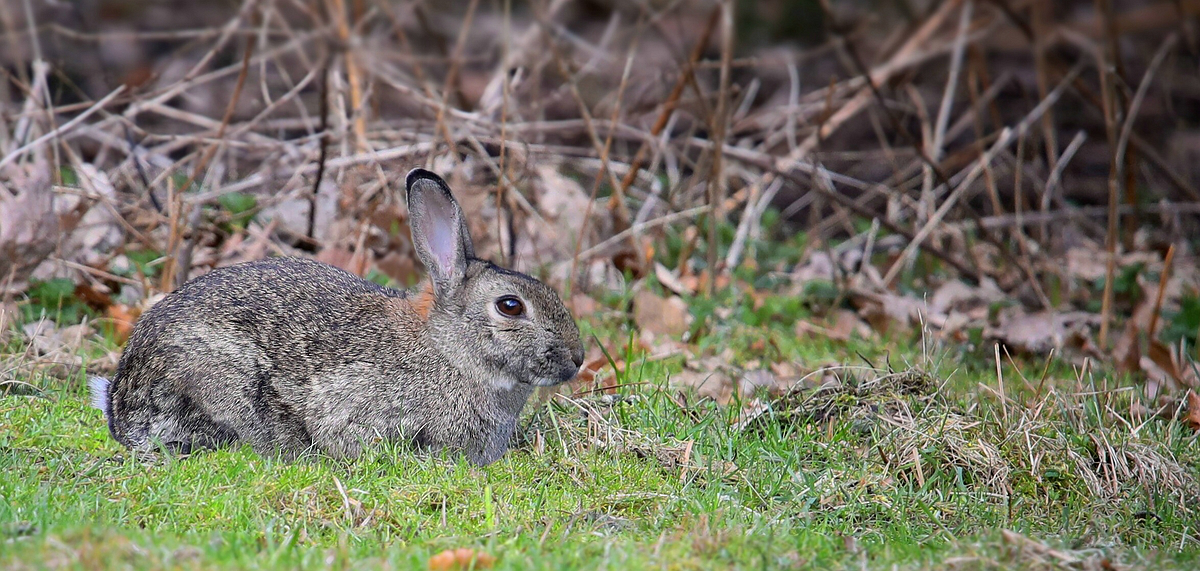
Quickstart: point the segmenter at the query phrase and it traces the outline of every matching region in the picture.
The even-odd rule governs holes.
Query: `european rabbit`
[[[313,448],[336,457],[356,457],[365,445],[381,440],[404,439],[433,450],[448,448],[460,451],[477,464],[488,464],[505,454],[519,414],[535,387],[556,385],[574,377],[583,361],[583,350],[578,327],[556,293],[539,280],[476,258],[462,211],[442,178],[426,170],[413,169],[406,178],[413,242],[430,278],[421,288],[406,292],[385,288],[320,262],[296,258],[273,258],[218,269],[192,280],[160,301],[137,322],[112,381],[92,378],[93,403],[104,412],[114,439],[137,451],[151,451],[160,445],[181,452],[247,441],[259,454],[281,453],[290,459]]]

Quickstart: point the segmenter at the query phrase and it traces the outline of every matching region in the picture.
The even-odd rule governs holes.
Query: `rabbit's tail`
[[[102,411],[106,419],[110,418],[109,387],[110,381],[106,378],[98,376],[93,376],[88,378],[88,384],[90,395],[90,402],[91,406]]]

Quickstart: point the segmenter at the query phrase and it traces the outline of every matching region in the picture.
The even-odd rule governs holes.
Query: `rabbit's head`
[[[555,291],[545,284],[525,274],[505,269],[475,257],[463,212],[444,181],[434,173],[421,169],[414,169],[405,177],[414,246],[429,275],[430,283],[422,311],[426,315],[428,336],[444,355],[457,362],[473,364],[475,369],[495,373],[497,384],[520,383],[541,386],[557,385],[574,377],[583,361],[583,348],[577,325]]]

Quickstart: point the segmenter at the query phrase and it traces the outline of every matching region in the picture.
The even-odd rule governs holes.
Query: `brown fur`
[[[424,288],[418,293],[411,298],[410,304],[412,309],[422,321],[427,320],[435,302],[435,294],[434,287],[432,282],[427,282]]]

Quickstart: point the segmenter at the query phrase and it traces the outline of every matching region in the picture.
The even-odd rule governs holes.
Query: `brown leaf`
[[[486,553],[468,548],[458,548],[460,549],[445,550],[431,557],[428,564],[430,571],[453,571],[477,569],[487,569],[493,567],[495,561],[494,557]]]
[[[104,206],[104,201],[114,205],[117,200],[117,193],[107,173],[88,163],[78,162],[76,166],[81,186],[97,198],[94,200],[71,194],[60,194],[56,200],[72,213],[60,219],[60,223],[67,222],[70,229],[70,221],[78,217],[72,231],[64,232],[66,238],[59,251],[63,257],[81,264],[96,266],[107,260],[107,254],[124,243],[124,232],[114,209]],[[61,207],[56,203],[56,209]]]
[[[648,330],[641,330],[637,339],[640,349],[647,353],[647,358],[651,360],[657,360],[685,353],[687,350],[687,346],[668,335],[662,334],[656,334]]]
[[[86,324],[81,324],[58,328],[52,321],[44,319],[36,322],[26,324],[22,329],[25,335],[37,352],[42,355],[67,356],[72,356],[79,351],[86,339],[95,332]]]
[[[691,295],[696,293],[695,286],[698,285],[698,280],[692,279],[685,281],[678,277],[669,269],[660,263],[655,262],[655,275],[659,283],[665,288],[678,295]]]
[[[113,302],[109,289],[102,284],[95,284],[91,282],[85,281],[76,285],[74,290],[73,295],[94,309],[103,310],[109,307]]]
[[[598,312],[601,306],[597,301],[590,296],[578,293],[574,293],[565,301],[565,305],[574,317],[579,318],[589,317]]]
[[[644,288],[634,297],[634,321],[639,328],[652,333],[675,336],[680,336],[687,332],[692,318],[688,310],[687,304],[680,298],[675,296],[664,298]]]
[[[1173,391],[1183,387],[1194,387],[1198,385],[1196,375],[1193,368],[1186,365],[1177,351],[1156,339],[1149,339],[1146,357],[1156,365],[1168,378],[1162,379]]]
[[[407,284],[414,283],[419,279],[420,273],[415,264],[412,256],[401,254],[395,251],[389,251],[375,261],[375,266],[381,272],[401,284]]]
[[[674,386],[693,389],[702,397],[707,397],[722,405],[728,404],[732,397],[733,391],[733,380],[730,376],[719,370],[694,370],[687,369],[671,376],[670,381]]]
[[[950,280],[940,286],[929,299],[929,306],[928,310],[930,314],[945,315],[952,312],[965,313],[970,313],[980,307],[986,308],[989,304],[1003,299],[1005,294],[994,287],[971,286],[959,280]]]
[[[0,342],[5,341],[13,325],[20,322],[21,316],[19,307],[16,302],[8,301],[0,301]]]
[[[601,353],[599,356],[591,358],[585,362],[575,379],[570,381],[573,394],[590,393],[600,389],[606,393],[615,393],[615,376],[607,375],[602,378],[600,386],[596,386],[595,381],[601,369],[609,364],[608,358]]]
[[[1063,313],[1046,311],[1028,314],[1018,310],[1003,314],[999,326],[985,328],[983,337],[1001,342],[1011,352],[1043,356],[1052,350],[1060,350],[1068,346],[1083,346],[1087,344],[1087,323],[1096,319],[1095,315],[1078,312]]]
[[[44,174],[39,174],[18,185],[21,189],[15,197],[6,198],[7,193],[0,193],[0,288],[8,285],[9,279],[13,280],[13,287],[19,291],[24,289],[24,283],[32,271],[54,251],[60,237],[60,224],[54,210],[54,197],[48,176]]]
[[[804,320],[798,320],[795,325],[796,336],[822,337],[838,341],[848,341],[853,335],[865,339],[874,337],[874,330],[854,312],[844,309],[836,309],[827,316],[824,325],[820,325]]]
[[[759,368],[747,371],[743,374],[738,385],[739,395],[745,400],[749,400],[761,391],[770,394],[777,394],[780,380],[771,370]]]
[[[1185,425],[1194,430],[1200,430],[1200,396],[1195,391],[1189,390],[1187,394],[1187,415],[1184,419]]]
[[[338,246],[329,246],[322,249],[316,256],[317,260],[339,268],[356,275],[361,276],[365,276],[368,265],[368,255],[364,252],[352,252],[345,248]]]
[[[862,317],[876,332],[883,333],[896,330],[906,331],[919,326],[922,316],[926,311],[924,303],[919,300],[889,293],[868,292],[859,290],[854,292],[851,299],[859,309],[859,313]]]
[[[717,275],[714,286],[714,291],[719,291],[728,287],[731,281],[731,277],[723,272],[719,272]],[[695,291],[708,287],[709,278],[711,274],[707,270],[703,270],[697,277]]]
[[[112,336],[118,345],[122,345],[127,341],[140,314],[140,309],[119,303],[114,303],[105,310],[106,315],[109,319],[109,324]]]
[[[1124,331],[1114,344],[1112,356],[1114,364],[1119,372],[1128,373],[1133,373],[1141,370],[1140,363],[1141,357],[1137,324],[1131,318],[1126,324]]]

